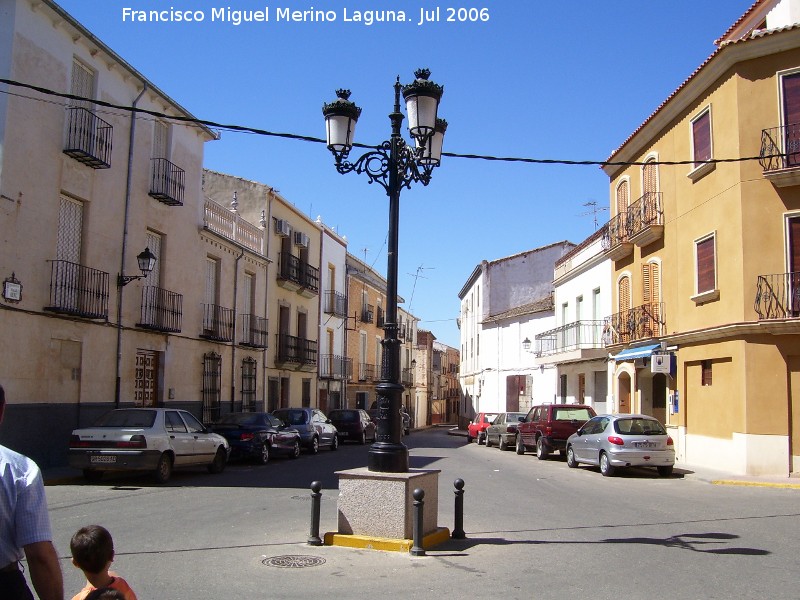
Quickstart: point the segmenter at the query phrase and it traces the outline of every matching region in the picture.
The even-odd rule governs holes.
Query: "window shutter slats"
[[[693,146],[694,154],[693,158],[696,166],[711,159],[711,139],[710,112],[707,111],[696,119],[692,124]]]
[[[696,243],[697,261],[697,293],[702,293],[714,290],[716,285],[715,276],[715,263],[714,238],[712,237]]]

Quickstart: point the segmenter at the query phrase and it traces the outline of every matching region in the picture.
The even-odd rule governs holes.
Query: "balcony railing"
[[[589,320],[587,321],[579,321],[564,325],[542,333],[535,336],[536,346],[535,355],[541,357],[576,350],[598,348],[603,348],[603,332],[604,320]]]
[[[67,108],[67,125],[65,145],[63,152],[82,163],[96,169],[104,169],[110,167],[113,128],[110,124],[95,115],[92,111],[82,107],[73,106]]]
[[[277,335],[277,345],[276,362],[283,363],[293,363],[303,365],[317,365],[317,342],[313,340],[309,340],[294,336],[278,333]]]
[[[321,379],[352,380],[352,363],[351,359],[343,356],[326,354],[320,356],[319,365],[319,375]]]
[[[324,313],[331,314],[338,317],[346,317],[347,311],[347,297],[343,294],[333,291],[327,291],[325,294]]]
[[[762,130],[760,157],[759,162],[765,172],[776,171],[800,166],[800,124],[791,124],[784,126],[771,128]]]
[[[383,308],[379,306],[377,309],[377,318],[376,323],[377,327],[381,328],[384,326],[385,322],[385,314]]]
[[[182,323],[182,295],[159,287],[145,285],[142,289],[142,299],[140,317],[140,321],[137,326],[143,328],[167,332],[180,332]]]
[[[319,269],[307,263],[301,263],[302,283],[303,288],[310,293],[317,294],[319,289]]]
[[[108,319],[109,277],[108,273],[63,260],[52,260],[51,266],[49,305],[44,310],[94,319]]]
[[[204,210],[204,227],[208,230],[239,244],[247,249],[260,254],[264,255],[264,230],[257,226],[247,221],[237,214],[210,199],[206,199]]]
[[[185,185],[185,171],[164,158],[152,158],[152,175],[149,195],[163,203],[172,206],[179,206],[183,205],[183,201]]]
[[[800,272],[758,276],[755,303],[755,310],[760,320],[767,319],[783,319],[800,317]]]
[[[604,320],[603,342],[606,346],[663,336],[666,330],[664,303],[650,303],[611,315]]]
[[[266,348],[268,344],[268,319],[251,314],[244,314],[241,318],[241,345],[259,348]]]
[[[372,323],[374,319],[374,306],[368,304],[362,306],[361,314],[360,318],[361,322],[368,323]]]
[[[358,380],[362,382],[370,382],[375,380],[377,371],[376,365],[372,364],[364,363],[359,364]]]
[[[659,238],[663,231],[664,218],[661,192],[648,192],[629,206],[627,210],[631,241],[640,246],[644,246]]]
[[[207,339],[218,341],[229,342],[233,341],[234,333],[234,310],[213,304],[203,304],[203,327],[200,337]]]
[[[401,370],[401,384],[408,387],[413,386],[414,382],[413,369],[405,368]]]
[[[295,283],[299,286],[302,285],[301,270],[301,260],[297,257],[287,252],[279,252],[278,279]]]

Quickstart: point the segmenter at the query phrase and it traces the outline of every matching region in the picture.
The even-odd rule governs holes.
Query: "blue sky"
[[[410,83],[416,68],[429,67],[432,79],[445,87],[439,115],[448,121],[445,152],[535,159],[605,160],[714,49],[713,42],[752,4],[752,0],[588,0],[556,3],[537,0],[466,0],[450,4],[419,0],[286,0],[273,4],[265,0],[56,0],[95,35],[199,119],[324,138],[323,103],[335,99],[336,88],[347,87],[362,110],[355,141],[376,145],[389,137],[395,77]],[[459,348],[458,293],[477,264],[563,240],[579,243],[594,231],[594,219],[586,202],[607,209],[596,215],[600,225],[608,220],[608,180],[598,166],[538,165],[446,158],[427,188],[418,184],[401,194],[398,290],[409,308],[441,342]],[[382,188],[368,184],[367,176],[337,174],[325,145],[224,131],[220,140],[206,144],[205,167],[269,184],[314,219],[318,216],[349,238],[349,251],[385,274],[388,201]],[[202,10],[206,18],[202,23],[122,22],[123,7],[139,10]],[[262,11],[269,7],[270,22],[233,24],[211,20],[212,7]],[[276,22],[277,8],[306,9],[334,10],[336,21]],[[409,21],[388,23],[343,22],[345,9],[351,18],[359,11],[403,11]],[[488,21],[447,22],[448,6],[488,10]],[[440,22],[418,25],[421,10],[439,6]]]

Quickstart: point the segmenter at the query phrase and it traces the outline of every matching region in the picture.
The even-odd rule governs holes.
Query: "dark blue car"
[[[272,414],[263,412],[249,412],[247,413],[233,413],[225,415],[211,427],[214,432],[226,438],[231,446],[231,458],[249,458],[257,460],[260,464],[266,464],[272,454],[283,454],[296,459],[300,454],[301,437],[298,430],[288,425]]]

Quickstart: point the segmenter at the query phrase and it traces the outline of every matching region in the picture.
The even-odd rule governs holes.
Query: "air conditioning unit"
[[[276,219],[275,224],[275,233],[283,237],[289,237],[291,233],[291,226],[289,222],[285,220],[281,219]]]
[[[303,247],[308,249],[310,240],[309,236],[302,232],[296,231],[294,234],[294,241],[295,245]]]

